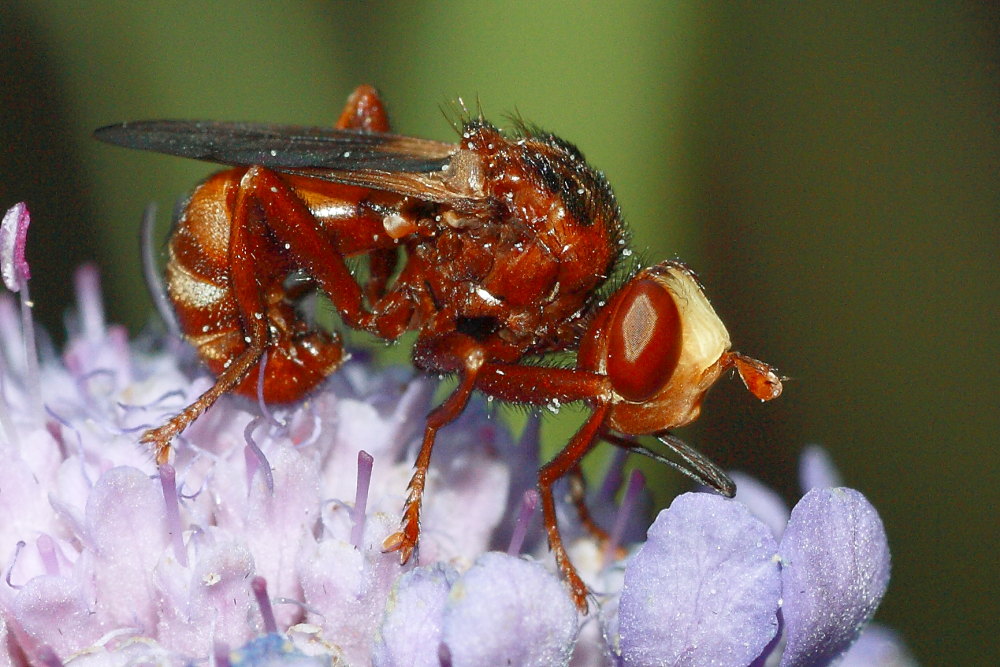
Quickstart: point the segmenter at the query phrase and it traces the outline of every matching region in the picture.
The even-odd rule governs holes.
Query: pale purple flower
[[[744,505],[709,493],[688,493],[677,498],[651,526],[646,543],[639,549],[626,568],[619,612],[619,648],[625,664],[745,665],[753,661],[776,635],[778,628],[777,611],[781,590],[777,542],[764,524],[754,518]]]
[[[468,665],[533,665],[541,667],[568,663],[577,634],[577,610],[558,580],[541,564],[497,552],[481,555],[472,566],[462,574],[440,563],[420,568],[401,577],[392,594],[376,645],[374,665]]]
[[[838,478],[828,456],[818,448],[808,448],[802,460],[802,479],[813,485],[790,513],[775,493],[746,475],[734,474],[739,490],[735,500],[726,500],[707,493],[683,494],[655,520],[646,542],[627,565],[618,621],[618,653],[623,664],[648,665],[794,665],[865,664],[861,656],[879,655],[883,665],[912,665],[903,645],[879,628],[874,629],[879,640],[858,640],[884,595],[889,579],[889,553],[885,532],[878,514],[862,494],[853,489],[827,486]],[[701,568],[696,577],[690,574],[693,567]]]
[[[427,482],[419,555],[404,567],[380,545],[397,528],[415,453],[433,397],[434,383],[400,367],[378,372],[361,360],[348,362],[309,398],[293,406],[261,406],[255,401],[226,396],[177,439],[174,465],[157,468],[138,438],[145,428],[160,424],[212,384],[187,347],[172,339],[144,338],[130,342],[123,329],[105,323],[95,270],[86,267],[77,274],[78,305],[63,353],[36,359],[29,306],[0,295],[0,666],[26,660],[45,665],[208,664],[486,665],[741,664],[793,655],[786,664],[826,664],[852,641],[878,604],[888,576],[888,556],[877,515],[860,494],[849,489],[817,488],[789,514],[779,499],[750,478],[741,478],[737,502],[702,493],[681,495],[657,520],[642,546],[641,476],[628,481],[621,509],[613,500],[626,484],[618,457],[591,496],[595,516],[632,552],[624,561],[581,529],[570,505],[558,509],[571,555],[592,592],[590,615],[578,614],[547,553],[533,493],[538,457],[537,420],[516,441],[480,400],[440,433]],[[26,213],[6,216],[2,238],[21,238],[0,256],[0,268],[27,286],[23,247]],[[867,631],[852,649],[905,657],[901,644],[877,633],[867,642]],[[833,595],[815,589],[817,580],[836,587]],[[766,504],[766,525],[751,515]]]

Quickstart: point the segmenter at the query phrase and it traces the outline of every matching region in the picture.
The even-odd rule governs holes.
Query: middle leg
[[[425,346],[426,353],[436,353],[445,366],[451,366],[456,360],[461,363],[461,378],[459,384],[447,399],[428,414],[424,435],[408,490],[400,530],[386,538],[383,544],[384,551],[400,551],[400,563],[406,563],[412,555],[418,543],[420,529],[419,524],[423,495],[432,452],[438,430],[458,417],[464,409],[476,384],[477,376],[483,365],[484,353],[478,343],[463,335],[457,334],[439,339]]]

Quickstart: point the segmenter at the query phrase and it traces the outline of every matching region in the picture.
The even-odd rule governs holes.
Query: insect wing
[[[200,121],[180,121],[161,120],[130,122],[103,127],[94,132],[97,139],[119,146],[236,166],[261,165],[278,172],[392,192],[425,200],[450,204],[460,211],[475,212],[483,210],[485,197],[482,193],[457,188],[447,174],[459,148],[454,144],[393,134],[306,126]]]
[[[103,127],[95,131],[94,136],[102,141],[120,146],[236,166],[260,165],[279,171],[296,169],[371,170],[390,172],[428,173],[441,170],[458,147],[453,144],[391,134],[306,126],[202,121],[155,120],[131,122]]]

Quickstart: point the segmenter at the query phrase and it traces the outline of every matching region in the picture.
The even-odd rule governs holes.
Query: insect
[[[600,440],[663,460],[730,497],[736,486],[718,466],[669,433],[697,417],[706,392],[727,369],[735,368],[753,395],[765,401],[781,394],[781,379],[769,365],[732,351],[729,336],[691,270],[671,260],[634,272],[617,287],[608,284],[626,249],[627,233],[610,186],[572,144],[523,124],[508,136],[480,117],[465,117],[457,144],[391,134],[384,105],[372,87],[361,86],[352,94],[335,128],[182,121],[144,121],[104,127],[94,134],[112,144],[232,165],[197,186],[175,223],[168,247],[166,283],[182,332],[217,378],[213,386],[175,417],[142,435],[161,465],[170,459],[173,439],[226,392],[257,395],[259,366],[267,353],[261,392],[267,402],[291,402],[304,396],[340,365],[346,356],[340,338],[307,322],[295,307],[310,290],[325,293],[345,325],[389,340],[414,330],[413,365],[428,373],[457,375],[458,386],[429,413],[398,530],[382,546],[408,561],[418,544],[422,495],[437,431],[460,415],[474,390],[508,402],[543,406],[582,401],[591,412],[567,446],[539,470],[538,484],[549,545],[578,607],[585,610],[587,590],[569,559],[557,526],[553,484],[564,476],[580,478],[580,461]],[[680,465],[638,443],[641,435],[653,435],[684,460]],[[576,352],[575,364],[564,367],[540,364],[537,359],[552,352]],[[369,269],[363,278],[354,277],[345,258],[366,257]],[[577,491],[581,519],[599,538],[607,536],[592,522]],[[305,281],[289,282],[292,273],[306,276]]]

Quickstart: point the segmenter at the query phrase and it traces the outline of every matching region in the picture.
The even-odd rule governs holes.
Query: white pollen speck
[[[202,577],[202,583],[206,586],[213,586],[221,581],[221,577],[218,573],[211,572],[205,573]]]
[[[289,243],[285,243],[284,246],[285,249],[288,250],[289,250],[291,246],[290,245]]]
[[[248,344],[252,343],[251,342],[251,338],[249,336],[245,336],[244,339],[244,341]]]
[[[346,158],[350,157],[351,153],[351,151],[344,151],[343,156],[345,158]]]
[[[259,312],[255,312],[257,313],[254,313],[255,318],[259,320],[263,318],[263,314]]]
[[[271,149],[269,152],[272,157],[276,157],[277,156],[277,152],[275,149]]]
[[[273,193],[277,193],[278,191],[276,187],[271,187],[270,190]]]
[[[633,253],[631,249],[626,248],[622,250],[622,254],[623,256],[628,257],[632,255]]]
[[[491,305],[498,305],[502,301],[485,289],[481,288],[476,288],[475,292],[482,300]]]
[[[585,193],[585,189],[584,188],[580,188],[577,190],[577,194],[582,195]]]
[[[201,329],[203,333],[208,332],[210,328],[209,325],[203,325]]]

